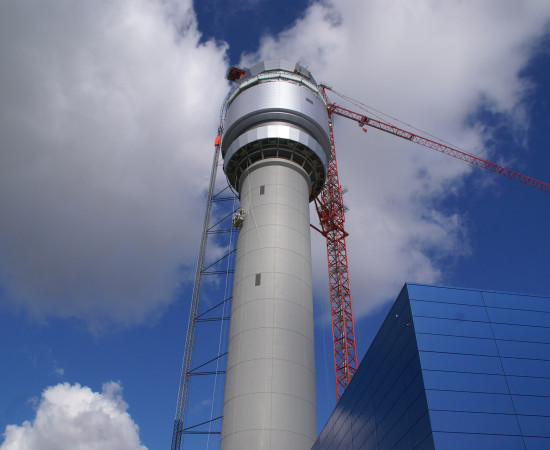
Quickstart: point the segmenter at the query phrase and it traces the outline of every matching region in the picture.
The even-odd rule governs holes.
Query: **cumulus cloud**
[[[176,288],[193,271],[215,136],[221,103],[227,91],[225,47],[211,42],[202,42],[190,1],[116,0],[110,2],[53,0],[43,3],[26,0],[7,0],[0,3],[0,98],[0,284],[4,300],[37,316],[82,317],[95,327],[111,322],[126,324],[139,323],[173,299]]]
[[[540,0],[467,2],[455,0],[445,2],[394,0],[373,0],[365,2],[342,0],[337,2],[323,1],[313,3],[296,23],[276,36],[265,36],[256,53],[243,55],[242,63],[245,67],[259,60],[270,58],[298,60],[309,67],[316,79],[353,98],[366,103],[479,155],[500,161],[498,150],[490,146],[491,129],[479,120],[479,112],[497,115],[520,135],[528,126],[524,106],[532,85],[520,75],[537,43],[549,31],[550,3]],[[443,282],[457,260],[470,254],[468,217],[446,200],[460,194],[466,180],[484,187],[486,177],[478,172],[468,179],[473,169],[464,164],[374,130],[364,135],[356,125],[335,116],[335,134],[341,183],[350,187],[345,200],[351,209],[348,215],[348,253],[355,313],[364,314],[393,298],[404,281]],[[315,269],[317,293],[326,302],[326,267],[319,263]],[[313,261],[325,261],[322,239],[314,238]],[[341,98],[331,96],[338,103],[356,110],[362,105],[347,105]]]
[[[89,388],[78,384],[72,385],[65,383],[50,387],[44,391],[38,404],[33,422],[26,421],[21,425],[8,425],[4,433],[4,442],[0,446],[1,450],[110,450],[143,450],[147,449],[140,443],[138,427],[127,412],[128,405],[123,401],[119,383],[110,382],[103,385],[102,393],[94,392]]]

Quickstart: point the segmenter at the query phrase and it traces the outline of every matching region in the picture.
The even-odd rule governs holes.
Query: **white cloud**
[[[0,3],[0,97],[0,286],[3,298],[37,316],[82,317],[95,328],[107,323],[135,324],[155,316],[173,297],[178,284],[193,273],[219,109],[228,87],[224,79],[226,49],[211,42],[201,44],[191,1],[117,0],[110,2],[51,0],[41,5],[29,0],[7,0]],[[490,130],[472,120],[480,107],[506,116],[521,129],[527,125],[522,103],[531,86],[519,76],[537,39],[547,30],[550,6],[546,1],[433,2],[396,0],[359,2],[342,0],[332,5],[328,2],[311,3],[301,20],[277,36],[264,38],[258,54],[244,56],[244,65],[263,58],[282,57],[308,64],[316,79],[470,150],[485,154]],[[467,218],[441,202],[458,191],[471,168],[372,130],[365,136],[356,126],[336,117],[336,138],[342,183],[349,186],[349,254],[355,310],[365,312],[394,297],[403,281],[443,281],[449,263],[469,253]],[[325,265],[316,266],[316,288],[326,296]],[[325,261],[323,245],[314,246],[314,261]]]
[[[220,106],[228,88],[225,79],[225,49],[211,42],[201,43],[191,1],[116,0],[111,2],[51,0],[43,4],[27,0],[8,0],[0,3],[0,98],[0,285],[11,304],[24,308],[36,316],[81,317],[97,328],[111,322],[126,324],[140,323],[171,300],[180,281],[193,272],[209,174]]]
[[[94,392],[89,388],[78,384],[72,385],[65,383],[47,388],[43,393],[36,410],[36,415],[32,423],[27,421],[20,425],[8,425],[4,433],[4,441],[0,446],[1,450],[110,450],[143,450],[147,448],[140,444],[138,427],[127,412],[128,405],[122,400],[120,384],[114,382],[110,382],[103,385],[102,393]]]
[[[246,66],[258,60],[273,58],[300,60],[310,68],[317,81],[326,83],[353,98],[366,103],[466,149],[499,161],[499,153],[485,145],[492,131],[475,119],[480,110],[498,114],[520,134],[528,125],[524,105],[532,84],[520,76],[539,39],[549,30],[550,2],[534,0],[514,1],[494,0],[479,2],[453,0],[444,2],[395,0],[374,0],[363,2],[341,0],[337,2],[322,1],[311,4],[302,19],[279,35],[264,38],[257,53],[244,55],[241,63]],[[351,209],[347,217],[348,245],[354,312],[363,314],[392,299],[405,281],[443,282],[456,261],[470,253],[468,218],[445,201],[458,194],[472,167],[374,130],[364,135],[354,123],[335,117],[335,134],[341,183],[351,189],[344,199]],[[320,239],[314,239],[313,261],[324,261],[315,267],[316,289],[324,302],[327,296],[324,248]],[[477,172],[472,180],[482,188],[486,183],[485,174]],[[345,106],[337,96],[333,100]]]

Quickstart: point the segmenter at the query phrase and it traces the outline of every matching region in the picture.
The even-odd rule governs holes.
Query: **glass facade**
[[[312,449],[374,449],[378,450],[425,449],[550,449],[550,298],[413,284],[406,284],[391,309],[352,380]]]

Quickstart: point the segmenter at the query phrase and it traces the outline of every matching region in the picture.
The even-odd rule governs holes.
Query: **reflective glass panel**
[[[520,341],[540,342],[545,343],[550,343],[550,326],[546,327],[523,325],[514,325],[493,323],[492,328],[496,339],[512,339]]]
[[[493,306],[505,308],[523,309],[535,311],[545,311],[550,313],[550,299],[543,297],[539,297],[524,295],[520,295],[501,293],[484,292],[483,297],[487,306]]]
[[[316,445],[315,449],[366,448],[373,450],[492,449],[550,449],[550,298],[413,284],[408,284],[402,291],[370,347],[350,388],[345,394]],[[407,293],[411,295],[410,306]]]
[[[550,449],[550,438],[534,437],[524,437],[524,439],[525,445],[527,450],[543,450]]]
[[[524,435],[529,436],[546,437],[550,438],[550,417],[538,416],[531,416],[517,415],[520,425],[521,429]]]
[[[543,313],[535,311],[530,311],[506,309],[488,307],[487,310],[489,317],[492,322],[507,324],[532,325],[533,326],[550,326],[550,313]]]
[[[433,351],[464,354],[473,354],[491,356],[498,356],[496,345],[494,340],[488,339],[461,337],[450,336],[432,335],[418,334],[417,339],[418,349],[425,351]]]
[[[511,400],[510,395],[506,394],[472,393],[472,392],[431,390],[427,388],[426,393],[427,400],[430,409],[439,410],[461,411],[474,412],[499,413],[515,414],[514,407]]]
[[[502,374],[503,372],[500,360],[497,355],[492,356],[457,354],[453,354],[429,351],[429,352],[419,351],[422,369],[426,369],[445,370],[450,371],[495,374]]]
[[[434,318],[430,317],[416,317],[414,320],[414,327],[417,333],[424,333],[449,335],[488,338],[493,338],[491,327],[488,322],[475,322],[463,320]]]
[[[501,357],[513,357],[539,359],[550,359],[550,344],[541,343],[506,341],[498,340],[497,344]]]
[[[550,361],[546,360],[542,360],[519,358],[502,357],[501,360],[504,370],[507,375],[550,377]]]
[[[550,416],[550,397],[532,396],[527,396],[513,395],[512,398],[517,414],[528,415],[539,415]]]
[[[415,300],[411,300],[411,307],[414,317],[432,317],[445,318],[459,320],[464,320],[486,322],[488,321],[487,313],[485,307],[481,306],[462,305]]]
[[[426,412],[414,425],[411,429],[411,435],[413,447],[424,441],[431,432],[431,426],[427,410]]]
[[[425,370],[423,372],[425,388],[435,390],[448,390],[487,393],[497,393],[506,394],[509,392],[504,375],[475,374],[437,371],[431,371]]]
[[[523,449],[524,445],[521,436],[506,436],[477,434],[455,433],[448,433],[434,432],[433,437],[436,449],[449,450],[485,450],[489,449],[502,450],[514,450]],[[542,448],[537,449],[541,450]]]
[[[515,376],[507,376],[507,379],[511,394],[524,395],[546,396],[550,397],[550,378],[521,377]]]
[[[408,293],[411,300],[424,300],[441,302],[484,306],[482,295],[481,297],[481,291],[432,286],[415,284],[407,284]]]
[[[511,435],[520,435],[520,433],[515,415],[461,412],[437,411],[430,410],[430,418],[433,431],[451,431],[455,433],[473,433]],[[447,447],[441,447],[442,449]]]

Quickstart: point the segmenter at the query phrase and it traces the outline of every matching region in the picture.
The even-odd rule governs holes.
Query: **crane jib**
[[[538,180],[519,173],[453,147],[399,128],[390,124],[369,117],[342,107],[332,102],[329,106],[329,112],[358,122],[360,126],[367,126],[372,127],[431,149],[490,171],[523,183],[544,191],[550,192],[550,184]]]

